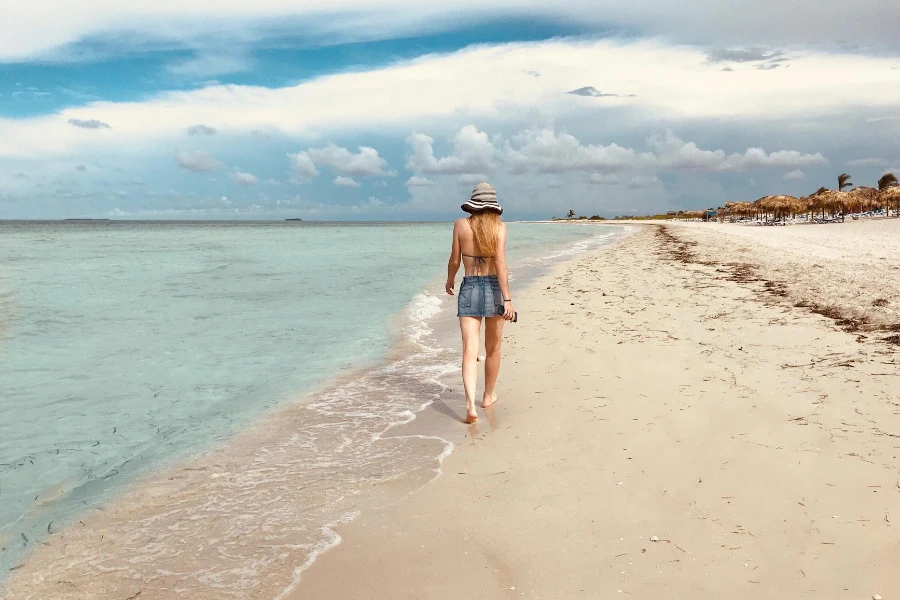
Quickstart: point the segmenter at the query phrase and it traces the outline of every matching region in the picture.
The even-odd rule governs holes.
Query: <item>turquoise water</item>
[[[412,306],[412,320],[404,321],[406,335],[415,340],[433,309],[440,288],[450,242],[450,224],[109,223],[0,223],[0,547],[0,567],[8,567],[49,531],[101,501],[141,471],[229,436],[269,408],[299,398],[343,372],[382,361],[396,337],[396,315]],[[512,270],[550,256],[579,251],[612,228],[511,223],[508,253]]]

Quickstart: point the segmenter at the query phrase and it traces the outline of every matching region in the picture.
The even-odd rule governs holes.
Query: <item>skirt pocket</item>
[[[459,291],[458,296],[458,309],[467,309],[471,307],[472,301],[472,297],[474,290],[474,286],[462,286]]]
[[[493,305],[494,311],[494,315],[504,315],[504,306],[502,293],[499,287],[492,287]]]

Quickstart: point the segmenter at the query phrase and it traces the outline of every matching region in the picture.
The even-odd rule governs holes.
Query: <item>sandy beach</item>
[[[554,598],[651,598],[896,598],[900,588],[900,370],[895,329],[900,320],[900,290],[893,266],[900,237],[900,221],[887,221],[816,227],[758,228],[711,224],[645,225],[615,245],[561,267],[516,296],[522,322],[508,329],[498,406],[468,429],[465,440],[444,463],[444,476],[414,494],[398,494],[394,506],[337,529],[344,541],[306,571],[291,600],[349,599]],[[443,400],[462,411],[459,389]]]
[[[900,245],[900,220],[825,226],[764,227],[695,223],[642,224],[611,245],[559,265],[515,294],[520,323],[508,326],[498,403],[473,426],[461,425],[465,405],[456,373],[444,379],[451,387],[407,425],[381,424],[378,435],[351,423],[341,436],[333,433],[343,420],[329,410],[311,412],[330,392],[313,404],[293,403],[211,453],[161,472],[64,530],[48,524],[49,538],[11,573],[0,596],[5,599],[128,598],[216,598],[343,599],[647,598],[896,598],[900,587],[900,344],[900,283],[892,270]],[[316,456],[299,439],[355,448],[351,457],[397,456],[393,463],[367,459],[307,469]],[[390,373],[366,384],[363,408],[410,378]],[[365,482],[358,492],[338,494],[329,487],[339,478]],[[341,514],[325,528],[310,525]]]

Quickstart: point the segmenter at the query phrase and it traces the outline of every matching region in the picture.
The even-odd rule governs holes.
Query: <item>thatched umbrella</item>
[[[833,214],[844,211],[844,208],[850,205],[853,199],[849,192],[838,191],[834,190],[825,190],[809,196],[815,209],[822,209],[824,217],[824,211],[828,210]]]
[[[851,190],[848,194],[854,207],[859,207],[860,211],[861,212],[868,209],[875,208],[880,204],[878,200],[879,193],[877,189],[863,186]]]
[[[758,213],[762,214],[767,220],[768,211],[775,207],[770,201],[771,196],[765,196],[758,199],[752,203],[756,208]]]
[[[775,195],[773,196],[766,196],[755,201],[754,205],[761,209],[766,215],[772,211],[775,219],[791,214],[797,202],[797,198],[785,195]]]
[[[789,202],[790,209],[791,213],[795,216],[799,214],[808,212],[808,206],[809,204],[806,198],[792,198]]]
[[[773,208],[777,219],[779,215],[783,218],[790,214],[797,214],[793,211],[796,207],[797,198],[789,195],[777,195],[768,197],[767,201]]]
[[[879,204],[886,206],[889,214],[892,205],[896,207],[897,214],[900,216],[900,186],[890,186],[880,191],[878,197]]]
[[[747,202],[732,202],[730,207],[732,214],[748,217],[758,213],[758,209],[753,203]]]

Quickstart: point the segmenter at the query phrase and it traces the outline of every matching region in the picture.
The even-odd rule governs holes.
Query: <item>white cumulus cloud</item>
[[[408,137],[407,142],[412,151],[407,160],[406,167],[411,171],[426,174],[449,174],[454,175],[489,172],[493,170],[493,158],[496,150],[486,133],[479,131],[473,124],[462,128],[453,139],[453,149],[450,155],[440,158],[435,157],[433,145],[435,140],[426,134],[414,133]]]
[[[351,177],[380,176],[391,174],[386,171],[387,163],[374,148],[361,146],[358,153],[353,153],[345,148],[339,147],[331,142],[324,147],[320,148],[311,148],[305,151],[306,155],[314,165],[331,167],[338,174]]]
[[[405,185],[408,187],[416,187],[431,186],[435,184],[435,182],[426,178],[417,176],[412,176],[406,181]]]
[[[223,164],[205,152],[201,151],[178,151],[176,154],[176,160],[179,166],[183,169],[194,172],[204,172],[217,170],[223,168]]]
[[[566,133],[559,133],[549,129],[525,130],[515,135],[505,148],[504,160],[512,173],[524,173],[530,171],[536,171],[542,173],[559,173],[567,171],[579,171],[601,173],[609,173],[633,170],[641,166],[655,164],[655,158],[649,154],[639,154],[632,149],[619,146],[614,143],[607,145],[583,144],[573,135]]]
[[[806,177],[802,170],[797,169],[791,171],[784,175],[784,179],[789,180],[802,180]]]
[[[696,143],[683,141],[670,130],[664,134],[651,136],[648,140],[648,144],[656,153],[660,166],[666,169],[717,172],[737,172],[769,167],[792,168],[827,165],[828,161],[821,153],[805,154],[792,150],[785,150],[768,153],[762,148],[748,148],[743,154],[739,153],[726,154],[724,150],[706,150],[699,148]]]
[[[354,187],[358,188],[361,184],[352,178],[343,176],[338,176],[333,180],[333,184],[340,187]]]
[[[233,181],[239,184],[244,185],[254,185],[259,183],[259,179],[254,175],[250,173],[237,171],[232,176]]]
[[[313,161],[307,152],[301,152],[293,154],[287,154],[294,174],[302,178],[310,179],[318,175],[318,171]]]

